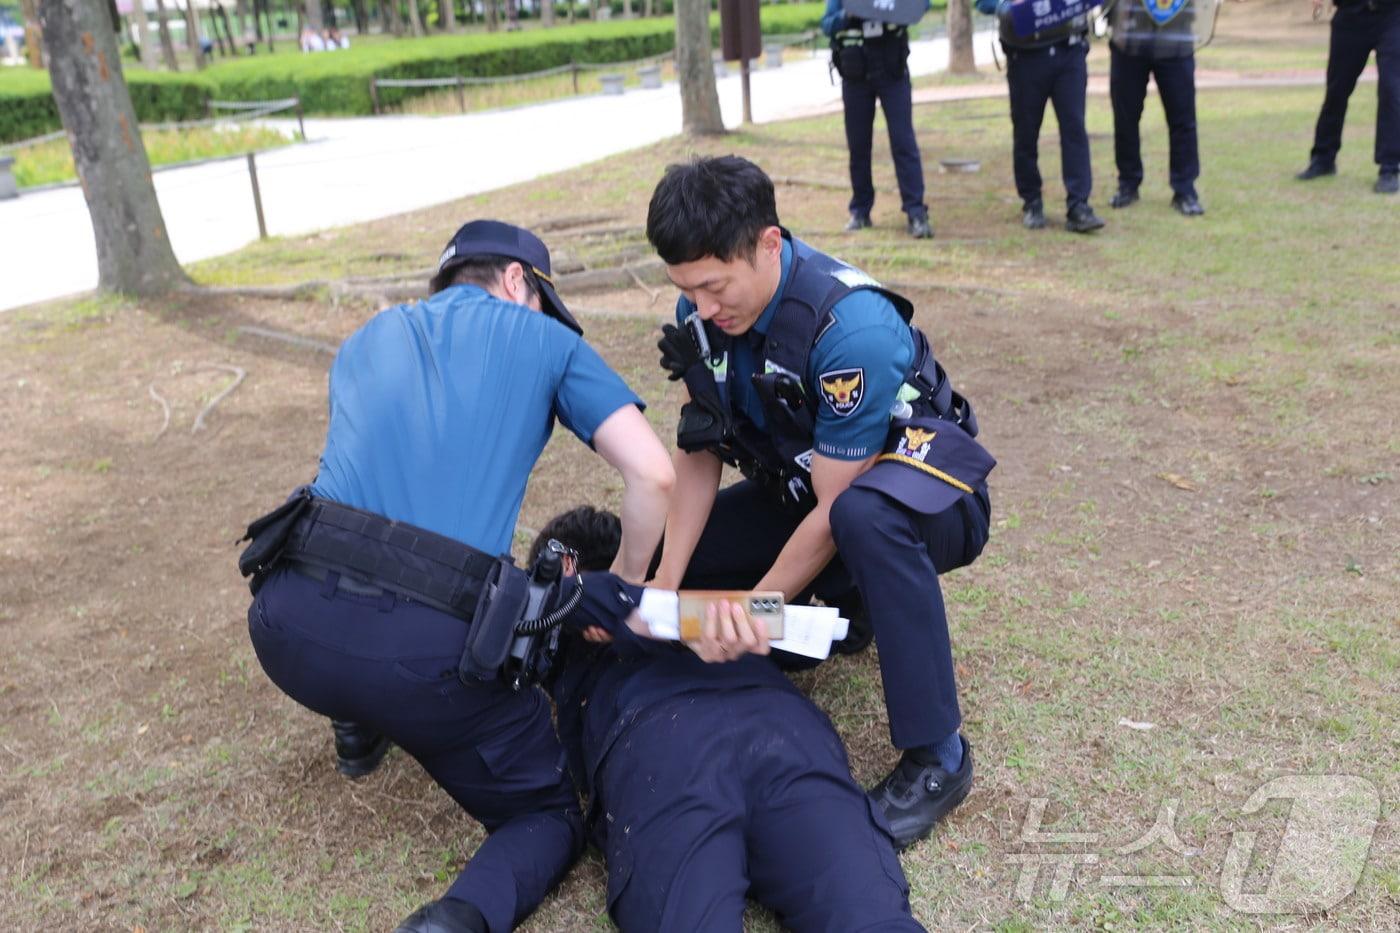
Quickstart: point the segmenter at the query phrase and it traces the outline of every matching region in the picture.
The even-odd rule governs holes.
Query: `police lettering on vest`
[[[1017,0],[1017,2],[1003,3],[997,7],[999,38],[1005,48],[1031,49],[1047,47],[1077,37],[1086,36],[1089,26],[1089,17],[1092,10],[1100,5],[1103,0]]]

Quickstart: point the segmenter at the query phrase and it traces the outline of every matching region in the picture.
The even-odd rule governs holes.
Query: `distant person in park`
[[[1349,98],[1371,54],[1375,52],[1379,81],[1374,157],[1379,169],[1374,189],[1379,194],[1395,194],[1400,191],[1400,0],[1333,0],[1337,9],[1332,19],[1324,101],[1316,125],[1314,142],[1308,166],[1295,177],[1305,181],[1336,174],[1336,158],[1342,143],[1342,134]],[[1313,0],[1314,15],[1320,14],[1324,0]]]
[[[326,47],[331,50],[340,49],[347,49],[351,46],[349,39],[343,35],[337,27],[330,27],[326,32]]]
[[[646,233],[679,291],[675,322],[664,327],[659,349],[671,379],[684,381],[689,398],[678,413],[676,480],[654,583],[659,588],[778,590],[795,604],[814,594],[852,620],[851,652],[877,641],[891,736],[900,761],[871,793],[901,847],[924,837],[968,794],[974,776],[970,744],[963,738],[952,648],[939,577],[976,559],[987,540],[991,506],[985,478],[996,462],[974,439],[979,429],[971,405],[954,388],[922,330],[911,324],[913,304],[862,272],[808,246],[780,226],[772,181],[758,166],[739,156],[723,156],[670,166],[652,194]],[[744,478],[720,489],[725,463],[740,468]]]
[[[1042,179],[1038,166],[1038,142],[1047,102],[1053,104],[1059,129],[1062,176],[1066,192],[1066,230],[1077,233],[1089,233],[1105,226],[1088,202],[1093,188],[1089,141],[1085,123],[1089,14],[1084,14],[1024,35],[1018,26],[1015,14],[1034,0],[976,0],[977,11],[997,17],[1001,44],[1005,54],[1013,131],[1013,170],[1017,191],[1022,201],[1022,224],[1029,229],[1042,229],[1046,224],[1042,194]]]
[[[300,49],[304,53],[324,51],[326,47],[324,38],[314,30],[307,26],[303,28],[300,39]]]
[[[1150,77],[1155,79],[1165,112],[1169,139],[1169,180],[1173,193],[1170,205],[1184,217],[1198,217],[1206,212],[1194,184],[1200,175],[1194,81],[1197,28],[1195,0],[1117,0],[1110,14],[1110,93],[1114,118],[1114,138],[1118,185],[1109,205],[1116,210],[1136,204],[1144,177],[1139,128]]]
[[[529,230],[481,219],[458,229],[440,257],[427,300],[396,306],[374,316],[342,344],[329,373],[329,425],[315,480],[253,526],[240,569],[253,577],[254,599],[248,613],[250,638],[268,678],[299,704],[333,721],[338,768],[359,777],[377,768],[390,742],[403,748],[489,835],[443,897],[412,914],[400,929],[409,933],[456,930],[495,933],[515,928],[561,879],[583,846],[581,815],[543,689],[508,685],[503,665],[483,670],[466,649],[484,598],[524,587],[508,556],[530,473],[558,421],[616,470],[622,487],[622,543],[613,567],[622,578],[641,582],[659,541],[673,475],[666,451],[641,412],[641,401],[582,338],[580,327],[553,289],[548,249]],[[501,621],[513,628],[512,602],[502,597]]]
[[[551,691],[558,708],[559,732],[577,782],[589,794],[589,832],[607,860],[607,909],[623,933],[696,930],[741,931],[748,895],[774,910],[784,928],[800,933],[925,930],[911,915],[907,885],[886,824],[853,778],[841,738],[823,713],[766,657],[766,640],[755,633],[750,647],[739,642],[726,663],[705,663],[692,650],[655,638],[636,611],[647,592],[606,573],[617,548],[619,528],[615,515],[583,507],[556,516],[538,533],[530,563],[551,538],[579,553],[565,573],[582,572],[585,597],[569,620]],[[750,634],[748,618],[730,602],[717,604],[725,623]],[[605,638],[579,636],[579,629],[606,632]]]
[[[852,194],[846,231],[855,231],[872,226],[871,214],[875,200],[872,167],[873,130],[877,101],[884,112],[903,212],[906,216],[908,233],[916,239],[933,237],[926,199],[922,160],[913,123],[912,90],[907,62],[910,52],[907,26],[849,15],[843,7],[843,0],[828,0],[821,26],[823,33],[832,39],[832,64],[841,78]],[[929,0],[906,0],[927,12]]]

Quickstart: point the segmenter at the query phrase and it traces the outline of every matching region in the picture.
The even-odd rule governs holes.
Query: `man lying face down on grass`
[[[911,916],[907,885],[886,825],[851,775],[844,747],[828,718],[767,659],[767,640],[760,627],[751,644],[717,663],[705,663],[696,651],[648,637],[647,623],[635,612],[644,590],[606,573],[619,542],[619,521],[611,514],[583,506],[552,519],[534,543],[531,564],[551,537],[577,551],[584,596],[571,618],[550,690],[558,706],[559,732],[577,782],[590,798],[590,832],[607,860],[609,914],[623,931],[742,930],[747,895],[772,909],[787,928],[798,931],[924,930]],[[711,622],[743,634],[749,625],[740,606],[721,602],[711,607]]]

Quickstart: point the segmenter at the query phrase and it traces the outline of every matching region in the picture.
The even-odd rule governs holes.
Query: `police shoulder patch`
[[[863,368],[847,368],[829,371],[819,375],[819,383],[822,396],[834,414],[840,417],[848,417],[858,409],[864,397],[864,377]]]

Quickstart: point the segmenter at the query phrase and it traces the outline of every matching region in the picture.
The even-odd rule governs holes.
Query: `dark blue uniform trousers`
[[[1400,2],[1372,10],[1359,6],[1339,7],[1332,20],[1325,97],[1317,123],[1311,157],[1316,162],[1333,163],[1341,147],[1343,126],[1350,96],[1371,52],[1375,50],[1379,75],[1379,96],[1374,154],[1376,163],[1384,170],[1400,169]]]
[[[877,99],[884,112],[903,211],[910,216],[926,216],[925,188],[921,158],[913,123],[911,83],[909,77],[889,78],[877,74],[867,79],[842,81],[845,127],[849,156],[849,169],[853,194],[848,207],[852,212],[868,215],[874,207],[875,195],[872,173],[873,128]]]
[[[499,682],[467,686],[456,675],[468,626],[445,613],[391,595],[369,598],[336,590],[336,574],[323,582],[283,568],[266,581],[249,609],[249,631],[259,660],[271,680],[297,702],[324,716],[361,723],[385,734],[419,762],[436,782],[490,833],[446,895],[475,904],[494,932],[513,929],[561,879],[582,848],[582,818],[543,692],[534,689],[515,693]]]
[[[1040,49],[1028,50],[1006,48],[1008,83],[1013,131],[1013,167],[1017,191],[1024,203],[1040,200],[1042,196],[1042,178],[1038,166],[1038,142],[1047,102],[1053,104],[1059,128],[1061,167],[1068,209],[1088,201],[1092,190],[1092,172],[1089,141],[1085,125],[1085,111],[1087,86],[1086,43],[1061,44]]]
[[[910,914],[907,884],[884,822],[852,779],[844,748],[831,723],[810,701],[790,691],[760,688],[685,693],[648,708],[614,743],[597,774],[597,788],[605,816],[599,821],[608,870],[608,911],[623,932],[742,931],[746,894],[774,910],[785,928],[800,932],[923,931]]]
[[[902,749],[938,742],[958,730],[961,720],[946,613],[938,576],[973,562],[987,541],[990,507],[984,487],[977,496],[965,496],[944,512],[929,516],[915,513],[878,491],[850,487],[831,507],[830,522],[838,553],[809,591],[831,605],[847,594],[853,581],[863,598],[877,642],[892,743]],[[802,517],[774,501],[774,495],[754,482],[742,481],[720,491],[682,585],[688,588],[751,588],[768,571]]]
[[[1195,66],[1194,54],[1176,58],[1156,59],[1126,54],[1110,44],[1110,93],[1114,117],[1115,156],[1120,189],[1135,190],[1141,185],[1144,175],[1140,146],[1139,125],[1144,106],[1149,77],[1155,78],[1166,116],[1169,138],[1169,180],[1173,192],[1185,196],[1196,196],[1195,182],[1200,171],[1198,150],[1194,76]]]

